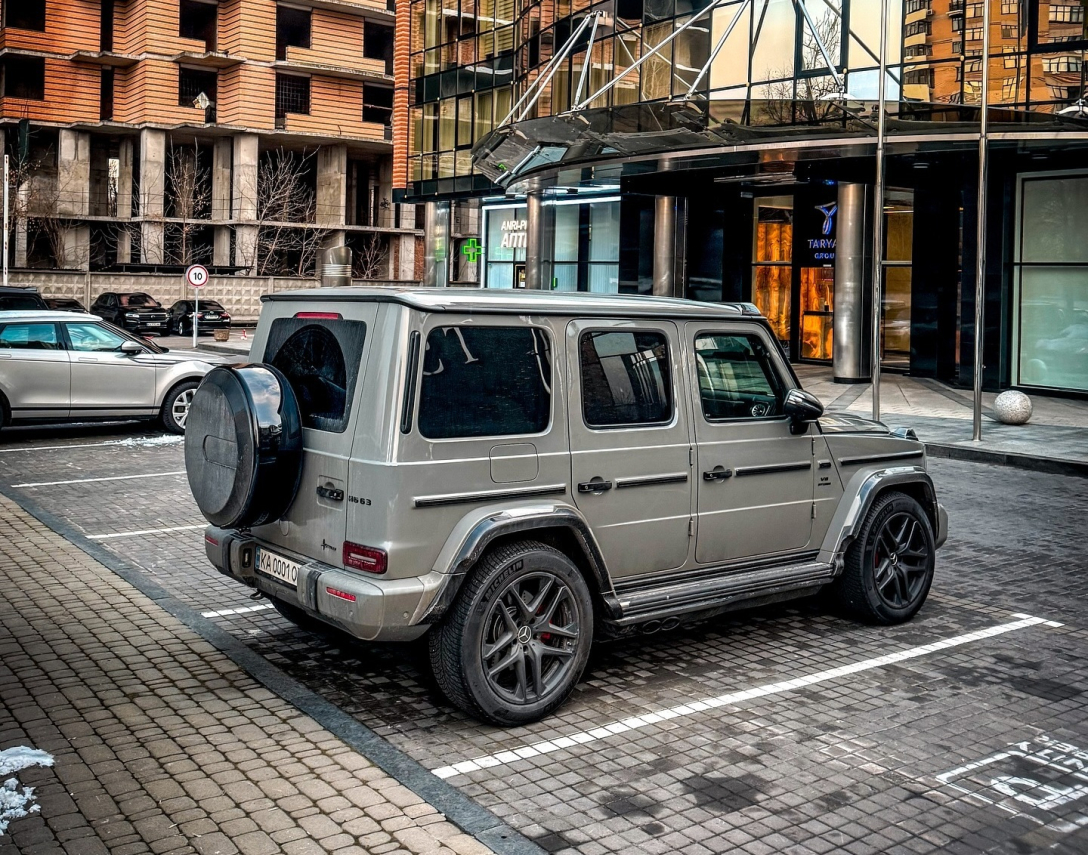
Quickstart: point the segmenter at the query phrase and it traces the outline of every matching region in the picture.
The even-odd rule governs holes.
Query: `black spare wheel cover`
[[[303,438],[299,407],[290,383],[280,371],[266,363],[213,368],[205,377],[195,393],[188,414],[185,435],[185,462],[190,488],[201,512],[213,525],[225,528],[240,528],[276,521],[290,506],[296,493],[301,473]]]

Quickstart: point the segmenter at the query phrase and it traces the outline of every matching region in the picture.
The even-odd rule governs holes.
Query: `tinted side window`
[[[424,437],[437,439],[541,433],[548,427],[551,407],[551,350],[548,336],[544,331],[532,328],[451,326],[435,328],[428,335],[424,352],[418,427]]]
[[[707,420],[774,417],[782,413],[783,387],[773,368],[770,355],[760,339],[753,335],[708,334],[697,336],[695,342],[696,366],[703,412]]]
[[[38,323],[36,324],[9,324],[0,329],[0,347],[17,349],[56,350],[60,349],[55,325],[51,323]]]
[[[31,295],[5,295],[0,297],[0,310],[37,310],[44,308],[44,303],[39,297]]]
[[[286,376],[298,400],[304,427],[338,433],[346,429],[352,407],[352,395],[358,376],[366,330],[364,322],[333,319],[288,318],[275,320],[270,329],[264,359]]]
[[[667,423],[672,414],[671,375],[666,335],[659,332],[608,331],[584,333],[580,340],[580,352],[583,410],[586,423],[593,427],[611,427]]]

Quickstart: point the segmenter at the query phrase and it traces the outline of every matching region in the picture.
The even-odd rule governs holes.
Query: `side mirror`
[[[136,342],[130,341],[124,341],[120,348],[121,352],[130,355],[140,354],[144,352],[144,348]]]
[[[800,389],[791,389],[786,394],[783,404],[783,411],[791,420],[791,432],[795,434],[805,433],[808,424],[817,420],[823,415],[824,409],[822,403],[812,394]]]

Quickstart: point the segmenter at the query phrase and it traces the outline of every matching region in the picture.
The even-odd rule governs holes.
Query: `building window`
[[[111,120],[113,117],[114,105],[114,92],[115,72],[113,68],[103,68],[101,71],[100,94],[100,119],[105,120]]]
[[[914,85],[923,85],[928,87],[932,87],[934,83],[933,68],[926,68],[908,71],[904,74],[904,83]]]
[[[1084,6],[1080,3],[1066,5],[1058,4],[1052,2],[1049,7],[1048,18],[1050,22],[1057,23],[1080,23],[1084,22]]]
[[[969,41],[982,41],[984,34],[982,27],[976,27],[965,30],[965,39]]]
[[[394,90],[390,88],[364,84],[363,91],[363,107],[362,118],[364,122],[371,122],[386,125],[391,123]]]
[[[46,0],[9,0],[9,2],[4,2],[0,8],[2,15],[2,26],[14,28],[41,32],[45,32],[46,8]]]
[[[1006,15],[1015,15],[1020,13],[1021,0],[1002,0],[1001,7],[1001,14]]]
[[[45,100],[45,59],[40,57],[9,55],[0,60],[0,74],[2,78],[0,89],[4,97],[21,98],[31,100]]]
[[[979,18],[983,17],[983,2],[974,2],[967,5],[966,16],[970,18]]]
[[[906,47],[905,52],[906,57],[910,58],[921,57],[927,57],[932,55],[932,46],[927,44],[919,44],[917,45],[911,45]]]
[[[908,0],[906,7],[907,14],[910,14],[929,10],[931,6],[931,0]]]
[[[276,74],[276,99],[275,106],[277,118],[283,118],[289,113],[310,114],[310,77],[282,74]]]
[[[915,21],[907,24],[905,30],[906,36],[927,35],[931,35],[931,23],[928,21]]]
[[[181,0],[179,7],[179,37],[203,41],[205,45],[205,51],[212,52],[216,50],[218,5],[214,2],[200,2],[200,0]]]
[[[364,58],[383,61],[386,66],[386,73],[392,75],[394,28],[368,22],[364,24],[364,37],[363,54]]]
[[[307,49],[311,47],[311,11],[281,6],[277,6],[277,60],[287,60],[287,47],[295,47]]]
[[[181,67],[179,71],[178,104],[185,107],[195,107],[194,102],[203,93],[209,101],[213,102],[217,101],[217,72],[211,71],[199,70]]]
[[[965,27],[965,19],[961,17],[956,17],[951,20],[951,27],[953,31],[958,33],[963,31]]]
[[[1042,64],[1044,72],[1050,74],[1073,73],[1079,73],[1082,66],[1082,60],[1080,56],[1066,55],[1051,57],[1043,57]]]

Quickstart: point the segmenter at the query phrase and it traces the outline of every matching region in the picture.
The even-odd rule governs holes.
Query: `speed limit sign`
[[[194,289],[198,289],[202,288],[207,284],[209,277],[209,273],[206,266],[195,264],[188,267],[185,274],[187,283]]]

